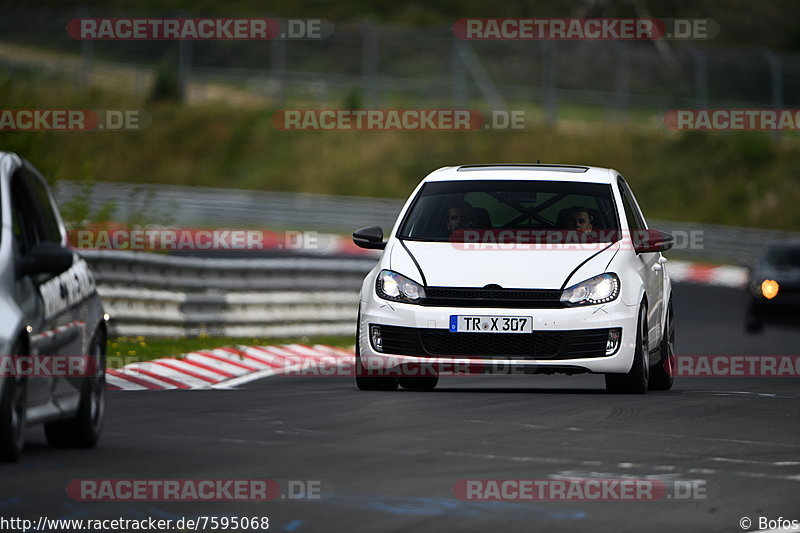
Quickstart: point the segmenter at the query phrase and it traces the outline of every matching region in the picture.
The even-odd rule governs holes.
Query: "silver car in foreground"
[[[46,438],[51,445],[74,447],[93,447],[99,439],[105,408],[106,317],[94,285],[94,280],[86,262],[67,246],[67,235],[62,219],[45,180],[30,164],[15,154],[0,151],[0,215],[3,221],[0,236],[0,461],[18,460],[24,446],[25,425],[44,423]],[[70,366],[75,360],[83,364],[81,368]]]

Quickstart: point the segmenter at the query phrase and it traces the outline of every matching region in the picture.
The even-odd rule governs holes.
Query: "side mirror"
[[[35,274],[46,273],[55,275],[63,273],[71,267],[73,263],[73,251],[56,243],[46,242],[42,242],[33,247],[28,256],[28,257],[17,262],[17,271],[18,277]]]
[[[634,243],[634,249],[637,253],[660,252],[668,250],[674,246],[674,238],[672,234],[660,230],[650,229],[636,232]]]
[[[365,249],[385,249],[386,244],[383,240],[383,229],[379,226],[372,226],[356,230],[353,234],[353,242],[358,246]]]

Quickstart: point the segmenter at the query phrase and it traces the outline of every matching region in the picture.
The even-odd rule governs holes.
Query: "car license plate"
[[[449,328],[450,332],[470,332],[493,333],[531,333],[533,330],[533,318],[528,316],[482,316],[460,315],[451,315]]]

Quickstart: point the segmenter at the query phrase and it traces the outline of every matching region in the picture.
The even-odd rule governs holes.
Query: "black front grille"
[[[428,355],[457,355],[461,356],[476,355],[501,356],[516,355],[525,355],[537,358],[550,358],[557,354],[563,341],[562,335],[557,333],[501,334],[471,333],[452,333],[447,330],[421,330],[419,334],[423,348]]]
[[[425,287],[426,298],[422,301],[420,305],[442,307],[477,307],[500,308],[559,308],[564,306],[560,301],[562,291],[558,289],[523,289],[485,288],[435,287]]]
[[[514,334],[468,333],[455,333],[443,329],[415,328],[380,325],[383,353],[406,355],[446,357],[463,357],[535,359],[566,359],[600,357],[605,356],[609,328],[581,330],[543,331]]]

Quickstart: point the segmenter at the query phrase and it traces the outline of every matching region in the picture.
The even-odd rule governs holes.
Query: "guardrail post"
[[[93,63],[94,41],[89,39],[81,40],[81,55],[82,59],[78,83],[84,87],[89,87],[91,84],[91,79]],[[78,18],[88,18],[89,16],[88,12],[83,7],[77,11]]]
[[[178,64],[179,83],[181,98],[184,102],[188,100],[189,94],[190,75],[191,65],[192,44],[191,40],[185,39],[179,40],[179,66]]]
[[[285,40],[278,36],[270,41],[270,65],[272,86],[271,91],[272,103],[274,107],[282,106],[284,100],[286,59],[286,47]]]

